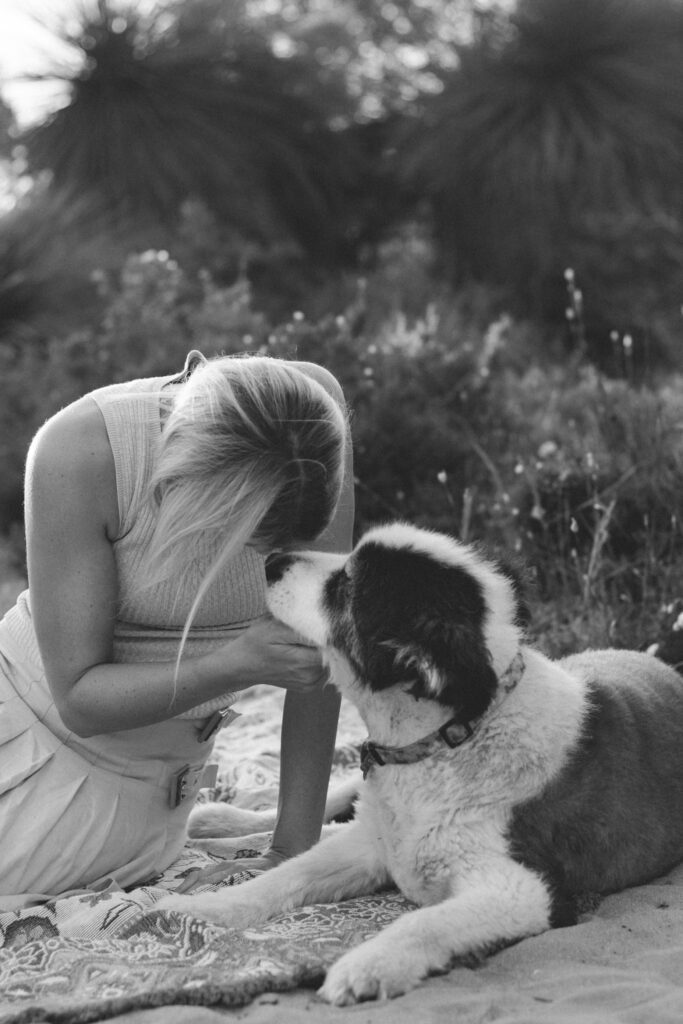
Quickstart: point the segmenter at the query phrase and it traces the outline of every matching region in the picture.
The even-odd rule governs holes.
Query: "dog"
[[[576,921],[576,902],[584,894],[605,894],[652,880],[683,860],[683,680],[673,669],[646,653],[611,650],[590,651],[551,661],[527,642],[525,606],[517,578],[475,547],[401,522],[370,529],[350,555],[305,552],[275,556],[267,562],[268,604],[273,615],[322,648],[334,685],[357,706],[370,734],[361,751],[364,779],[353,820],[308,851],[243,884],[213,893],[166,897],[158,906],[240,929],[309,903],[337,901],[376,891],[393,883],[416,907],[340,958],[329,970],[319,994],[333,1005],[400,995],[463,956],[486,954],[506,944]]]

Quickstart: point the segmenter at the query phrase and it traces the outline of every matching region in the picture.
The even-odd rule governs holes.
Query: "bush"
[[[20,519],[23,458],[32,434],[47,415],[93,388],[123,379],[176,372],[193,346],[210,355],[246,351],[315,361],[329,368],[341,382],[352,411],[359,532],[375,522],[401,518],[486,544],[499,553],[523,558],[534,577],[535,632],[552,654],[587,645],[639,646],[655,638],[665,608],[683,594],[683,548],[680,485],[683,463],[679,434],[683,420],[683,382],[676,378],[646,385],[608,378],[588,364],[553,359],[554,342],[529,323],[516,322],[501,309],[499,294],[480,287],[453,292],[433,289],[428,271],[431,253],[417,238],[409,246],[387,245],[382,262],[361,282],[346,276],[326,292],[327,315],[312,320],[300,312],[275,327],[253,304],[252,288],[242,276],[229,285],[217,285],[208,274],[188,275],[167,253],[153,251],[129,257],[120,276],[99,276],[104,315],[96,326],[18,350],[0,343],[0,512],[4,529]]]
[[[609,335],[612,328],[636,336],[654,365],[665,359],[678,366],[683,204],[683,6],[675,0],[520,0],[508,16],[484,18],[482,31],[458,52],[460,59],[443,79],[443,89],[426,102],[402,151],[401,172],[431,210],[442,268],[457,280],[474,278],[506,287],[511,301],[528,315],[556,319],[561,309],[561,274],[566,266],[576,267],[589,293],[594,328],[589,337],[593,358],[609,358]]]

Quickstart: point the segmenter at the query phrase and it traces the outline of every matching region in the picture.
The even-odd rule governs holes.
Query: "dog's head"
[[[356,683],[375,692],[409,681],[415,698],[429,697],[449,707],[464,723],[484,713],[497,689],[498,675],[506,668],[519,645],[524,610],[515,578],[472,548],[443,535],[399,523],[373,529],[364,536],[350,555],[305,552],[275,556],[267,561],[268,605],[273,615],[319,646],[338,653],[349,663]]]

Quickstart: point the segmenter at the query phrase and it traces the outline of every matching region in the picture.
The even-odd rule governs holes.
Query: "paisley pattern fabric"
[[[397,892],[351,900],[342,904],[309,906],[275,919],[260,928],[239,933],[183,915],[156,912],[154,903],[190,873],[220,861],[190,840],[172,866],[148,885],[129,891],[114,888],[100,893],[84,892],[18,911],[0,913],[0,1024],[46,1021],[82,1022],[103,1020],[134,1009],[176,1004],[240,1006],[265,991],[281,991],[320,983],[327,967],[351,946],[374,934],[410,906]],[[231,800],[255,811],[272,807],[277,796],[278,754],[266,744],[257,757],[230,757],[220,764],[216,789],[201,791],[200,800]],[[358,764],[358,744],[349,742],[338,745],[332,777],[343,778]],[[246,848],[234,847],[241,857],[255,856],[268,846],[269,834],[248,837]],[[220,885],[240,884],[252,876],[243,871],[222,881]]]
[[[320,983],[328,966],[350,947],[363,941],[401,914],[409,906],[397,892],[356,899],[343,904],[310,906],[277,918],[256,930],[238,933],[182,915],[154,912],[154,904],[172,880],[170,871],[157,885],[127,893],[107,893],[94,896],[76,896],[30,911],[0,916],[3,946],[0,952],[0,1024],[41,1020],[78,1022],[100,1020],[138,1008],[175,1004],[240,1006],[265,991],[279,991]],[[179,875],[203,863],[188,849],[176,864]],[[235,884],[249,877],[245,872],[221,884]]]

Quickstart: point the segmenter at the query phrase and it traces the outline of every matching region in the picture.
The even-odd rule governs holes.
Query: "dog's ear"
[[[523,563],[513,560],[510,556],[502,557],[498,554],[494,556],[488,554],[488,559],[495,567],[501,575],[505,577],[510,583],[515,604],[515,625],[524,633],[528,631],[531,621],[531,613],[526,594],[533,588],[533,581],[530,568]]]
[[[417,698],[430,698],[452,709],[456,718],[465,723],[484,714],[496,692],[498,681],[491,663],[491,658],[480,630],[461,623],[457,624],[422,620],[416,625],[414,642],[396,652],[396,662],[404,672],[407,668],[418,677],[410,692]]]

